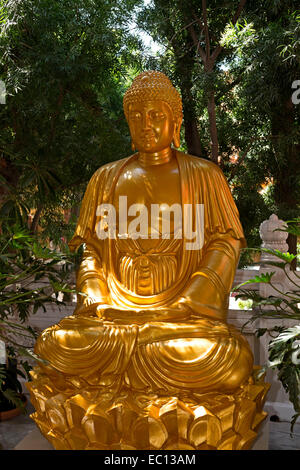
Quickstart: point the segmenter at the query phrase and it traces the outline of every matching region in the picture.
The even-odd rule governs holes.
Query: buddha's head
[[[163,73],[156,71],[146,71],[137,76],[133,81],[132,86],[125,92],[123,103],[125,115],[128,123],[132,139],[133,149],[137,149],[141,152],[150,153],[162,151],[173,143],[175,147],[179,147],[180,143],[180,131],[182,120],[182,103],[181,98],[178,92],[167,77]]]

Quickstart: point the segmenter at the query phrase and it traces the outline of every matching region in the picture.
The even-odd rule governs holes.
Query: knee
[[[222,388],[222,392],[227,393],[231,393],[238,389],[238,388],[245,383],[250,376],[253,370],[253,357],[251,352],[246,349],[241,351],[241,353],[235,362],[232,366],[230,373],[227,378],[224,382]]]

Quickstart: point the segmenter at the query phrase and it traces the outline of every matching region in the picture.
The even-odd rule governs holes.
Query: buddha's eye
[[[140,120],[141,118],[141,113],[139,112],[133,112],[130,114],[130,118],[133,120]]]
[[[165,114],[161,112],[156,111],[152,111],[150,115],[152,120],[159,121],[164,119],[165,118]]]

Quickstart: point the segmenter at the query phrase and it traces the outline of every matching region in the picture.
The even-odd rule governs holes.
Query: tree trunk
[[[211,150],[212,156],[211,160],[218,164],[218,153],[219,149],[218,140],[218,134],[216,122],[216,111],[215,100],[214,91],[209,92],[208,103],[209,125],[209,126],[211,141]]]
[[[292,234],[289,234],[287,240],[289,254],[290,253],[297,255],[297,236]],[[291,266],[292,270],[296,270],[297,266],[297,258],[296,258],[292,261]]]
[[[197,125],[197,118],[195,98],[192,93],[193,79],[193,73],[196,56],[194,49],[191,44],[187,44],[187,50],[183,53],[183,49],[181,44],[177,43],[176,39],[172,41],[175,58],[176,75],[179,79],[179,84],[181,92],[183,108],[185,137],[188,153],[195,156],[202,157],[206,157]]]
[[[196,119],[197,118],[191,118],[186,112],[185,114],[184,124],[185,132],[185,139],[187,146],[188,152],[191,156],[192,155],[200,157],[204,157],[204,153],[197,126]]]
[[[37,231],[39,219],[40,218],[43,207],[42,203],[41,205],[40,203],[39,206],[38,206],[31,224],[30,228],[30,232],[33,234],[35,234]]]

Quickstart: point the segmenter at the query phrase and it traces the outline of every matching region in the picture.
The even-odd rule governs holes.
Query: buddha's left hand
[[[96,312],[97,316],[102,319],[107,320],[126,320],[130,323],[131,319],[136,317],[139,313],[138,310],[126,309],[122,309],[113,305],[109,304],[102,304],[104,303],[97,305]]]
[[[191,315],[191,309],[183,304],[175,305],[171,305],[170,307],[160,308],[152,308],[148,309],[144,308],[132,309],[122,309],[118,307],[110,305],[102,304],[97,307],[97,316],[105,320],[124,321],[127,323],[135,323],[142,324],[151,321],[175,321],[186,320]]]
[[[91,302],[86,302],[82,304],[79,306],[77,306],[74,312],[74,315],[79,316],[89,317],[92,316],[97,316],[97,308],[100,304],[101,306],[101,302],[96,302],[89,301]]]

